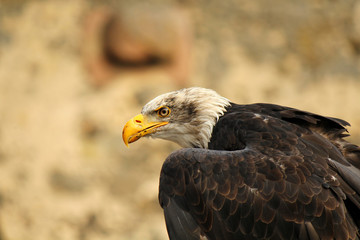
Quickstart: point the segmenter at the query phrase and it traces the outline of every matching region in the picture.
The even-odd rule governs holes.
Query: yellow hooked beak
[[[149,134],[154,132],[158,127],[168,124],[168,122],[148,122],[148,121],[144,115],[140,114],[133,118],[128,121],[125,125],[123,129],[123,133],[122,134],[124,143],[128,148],[128,144],[136,141],[142,137]]]

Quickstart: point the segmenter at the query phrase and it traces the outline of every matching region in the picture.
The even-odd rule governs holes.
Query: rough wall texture
[[[89,40],[83,35],[84,19],[88,12],[103,5],[122,8],[133,1],[110,2],[77,0],[21,1],[0,0],[0,239],[8,240],[89,239],[167,239],[161,208],[157,204],[158,176],[162,162],[169,153],[179,147],[163,141],[141,140],[127,149],[121,141],[122,126],[128,119],[139,112],[143,104],[160,93],[176,89],[177,85],[171,74],[159,68],[147,70],[128,70],[119,72],[106,86],[96,90],[91,84],[89,72],[84,67],[83,43]],[[201,86],[213,88],[235,102],[273,102],[344,119],[351,122],[352,141],[360,145],[360,1],[255,1],[188,1],[156,1],[156,4],[172,4],[188,12],[192,23],[191,70],[185,86]]]

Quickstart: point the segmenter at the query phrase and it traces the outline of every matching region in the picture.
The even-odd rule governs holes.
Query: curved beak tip
[[[126,146],[129,147],[129,143],[135,142],[137,140],[141,137],[141,134],[140,134],[143,129],[143,127],[141,123],[143,122],[143,115],[141,114],[138,115],[128,121],[124,126],[122,134],[123,140]]]
[[[128,147],[129,149],[129,143],[131,143],[134,141],[131,141],[132,136],[131,135],[128,129],[128,124],[126,124],[123,129],[122,135],[123,141],[127,148]]]
[[[129,148],[129,141],[124,138],[124,134],[123,137],[123,141],[126,147]]]

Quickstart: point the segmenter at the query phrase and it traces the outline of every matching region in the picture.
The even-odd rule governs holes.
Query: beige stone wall
[[[100,5],[99,1],[72,0],[26,1],[0,1],[0,239],[10,240],[87,239],[167,239],[162,213],[157,201],[158,176],[163,161],[169,153],[179,147],[170,143],[145,139],[133,144],[127,149],[122,142],[121,133],[124,123],[140,111],[144,103],[161,93],[176,89],[179,84],[169,72],[161,68],[146,70],[119,71],[103,88],[94,88],[89,71],[84,66],[83,44],[87,41],[83,29],[87,14]],[[213,88],[232,101],[241,103],[262,102],[273,102],[344,119],[351,123],[352,141],[360,145],[360,1],[337,2],[317,1],[313,3],[300,1],[274,1],[270,7],[267,1],[222,1],[182,1],[176,6],[186,10],[192,23],[191,61],[190,72],[184,86],[200,86]],[[120,8],[132,1],[120,1]]]

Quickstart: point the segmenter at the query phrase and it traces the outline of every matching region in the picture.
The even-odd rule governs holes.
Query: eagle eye
[[[163,117],[167,117],[170,113],[170,111],[171,113],[170,108],[166,107],[160,107],[157,111],[158,116]]]

